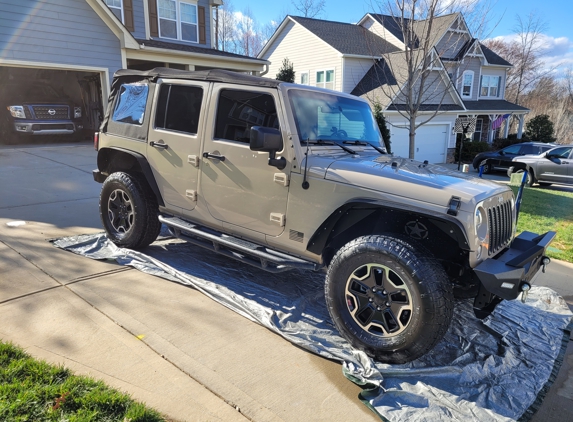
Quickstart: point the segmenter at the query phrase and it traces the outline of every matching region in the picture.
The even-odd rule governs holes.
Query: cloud
[[[559,68],[555,71],[560,74],[568,67],[573,67],[573,40],[566,37],[552,37],[545,34],[540,34],[537,44],[541,58],[544,62],[547,68]],[[519,42],[519,37],[515,34],[507,35],[495,37],[494,40],[500,40],[506,42]]]

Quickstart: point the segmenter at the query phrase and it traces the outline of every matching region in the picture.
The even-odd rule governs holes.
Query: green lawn
[[[547,252],[550,257],[566,261],[573,263],[573,193],[554,190],[550,188],[536,188],[525,188],[517,227],[518,233],[522,231],[529,231],[541,234],[551,230],[556,231],[557,235]],[[517,194],[518,187],[512,186],[515,194]]]
[[[166,421],[160,414],[133,400],[128,396],[108,387],[103,383],[86,377],[73,375],[69,370],[59,366],[55,366],[33,359],[22,350],[10,344],[0,341],[0,420],[13,422],[26,421],[32,422],[41,421],[55,421],[86,422],[90,421],[147,422]]]

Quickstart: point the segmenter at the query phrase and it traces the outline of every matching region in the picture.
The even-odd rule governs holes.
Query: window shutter
[[[133,5],[132,0],[123,0],[124,23],[126,28],[131,32],[135,31],[134,23],[133,10]]]
[[[198,15],[199,37],[199,43],[202,44],[206,44],[206,21],[205,17],[206,15],[204,6],[198,6]]]
[[[502,91],[501,93],[502,88],[501,84],[502,82],[502,78],[503,77],[499,76],[498,83],[498,89],[497,96],[498,98],[502,98]]]
[[[157,4],[157,0],[148,0],[149,19],[150,29],[150,36],[153,37],[159,37],[158,19]]]

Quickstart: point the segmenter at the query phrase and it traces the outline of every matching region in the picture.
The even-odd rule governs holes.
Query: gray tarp
[[[516,301],[503,301],[491,316],[481,322],[474,317],[470,301],[458,301],[450,329],[443,340],[427,355],[406,365],[388,365],[375,362],[361,352],[354,350],[338,333],[331,322],[324,300],[324,274],[294,271],[278,274],[271,274],[172,238],[161,238],[142,253],[116,247],[102,234],[64,238],[54,241],[55,246],[95,259],[111,259],[144,272],[195,288],[223,305],[279,334],[290,341],[316,354],[342,362],[345,376],[364,387],[361,399],[386,421],[484,421],[527,420],[535,410],[558,371],[569,336],[568,329],[572,315],[562,298],[550,289],[538,287],[532,289],[526,304]]]

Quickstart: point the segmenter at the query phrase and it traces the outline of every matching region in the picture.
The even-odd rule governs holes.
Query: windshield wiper
[[[309,144],[324,145],[335,145],[341,148],[347,152],[351,154],[356,154],[356,152],[340,143],[336,142],[332,140],[327,140],[317,139],[315,140],[307,140],[307,145]]]
[[[343,141],[344,144],[363,145],[368,145],[375,149],[376,150],[381,154],[387,155],[387,151],[377,146],[372,143],[366,141],[356,140],[354,141]]]

